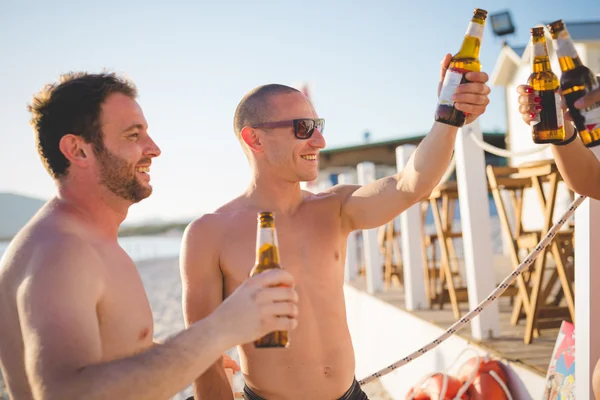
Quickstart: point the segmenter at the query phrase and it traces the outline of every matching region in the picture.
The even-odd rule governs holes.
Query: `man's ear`
[[[71,164],[77,165],[81,167],[85,167],[88,165],[91,153],[91,145],[87,143],[79,136],[71,134],[66,134],[61,139],[59,143],[59,149]]]
[[[242,139],[247,146],[253,151],[258,152],[262,152],[262,144],[259,136],[257,130],[253,129],[252,127],[246,126],[240,132]]]

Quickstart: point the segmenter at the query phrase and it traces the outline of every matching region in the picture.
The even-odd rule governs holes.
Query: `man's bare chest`
[[[346,241],[336,221],[332,220],[320,222],[311,220],[296,224],[282,223],[276,224],[278,247],[280,255],[281,266],[293,274],[297,285],[305,282],[312,285],[316,284],[324,279],[335,280],[344,269],[340,267],[343,263]],[[256,259],[256,226],[252,224],[245,224],[227,232],[221,245],[219,261],[222,272],[224,276],[226,292],[231,292],[240,284],[247,279]]]
[[[126,256],[117,254],[107,256],[106,263],[106,285],[103,297],[97,309],[100,330],[105,356],[116,354],[120,355],[138,351],[149,346],[153,339],[153,317],[148,298],[139,273],[134,263]]]

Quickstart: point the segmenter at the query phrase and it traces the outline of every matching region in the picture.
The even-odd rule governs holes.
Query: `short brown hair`
[[[101,106],[110,94],[121,93],[135,99],[137,95],[137,89],[133,83],[112,73],[105,73],[91,74],[84,72],[71,72],[60,76],[59,82],[47,84],[33,99],[28,108],[32,115],[31,122],[35,132],[36,146],[41,159],[46,169],[54,179],[58,179],[66,175],[70,164],[59,148],[60,139],[68,133],[82,137],[87,143],[93,143],[96,151],[104,148],[103,139],[100,123]]]
[[[237,106],[234,117],[234,130],[238,140],[243,143],[241,136],[241,131],[245,126],[249,126],[260,123],[268,122],[269,114],[269,99],[275,95],[292,93],[301,91],[288,86],[277,84],[268,84],[255,88],[246,94]],[[243,151],[246,151],[245,146]]]

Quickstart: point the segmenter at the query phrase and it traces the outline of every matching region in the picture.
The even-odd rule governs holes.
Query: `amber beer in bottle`
[[[532,127],[532,137],[534,142],[539,144],[544,143],[556,143],[564,140],[565,138],[563,115],[561,107],[561,97],[559,93],[559,82],[557,77],[552,71],[548,54],[544,32],[544,27],[533,27],[531,31],[532,50],[531,65],[532,72],[528,79],[528,85],[533,88],[535,96],[540,97],[542,109],[530,123]]]
[[[462,83],[468,82],[464,75],[469,72],[478,72],[482,69],[479,59],[479,53],[487,15],[487,11],[480,9],[475,9],[474,15],[469,25],[459,52],[453,56],[446,72],[440,93],[435,118],[436,121],[459,127],[463,126],[465,121],[465,113],[455,108],[452,98],[457,87]]]
[[[277,268],[281,268],[276,229],[272,212],[262,212],[258,214],[256,249],[256,262],[249,275],[252,276],[258,274],[266,270]],[[259,339],[254,342],[255,347],[260,348],[266,348],[289,347],[289,337],[287,331],[276,331],[268,334]]]
[[[583,142],[586,146],[591,147],[600,144],[600,102],[596,103],[584,110],[577,109],[574,105],[575,101],[582,97],[587,93],[600,87],[600,83],[591,70],[584,65],[579,58],[573,42],[562,20],[557,20],[548,25],[548,27],[553,39],[553,43],[558,57],[561,70],[560,87],[572,118]]]

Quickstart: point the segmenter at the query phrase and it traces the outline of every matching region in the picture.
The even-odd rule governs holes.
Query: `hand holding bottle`
[[[523,121],[527,124],[530,125],[532,121],[538,121],[538,114],[542,111],[541,98],[536,94],[531,86],[527,85],[520,85],[516,88],[519,95],[518,99],[519,107],[519,112],[521,113]],[[568,124],[564,124],[565,138],[570,138],[574,133],[574,128],[569,122]],[[563,100],[561,104],[564,120],[568,121],[572,121],[567,111],[566,101]]]
[[[467,82],[461,84],[457,86],[454,93],[451,98],[454,103],[454,108],[464,113],[465,117],[464,123],[468,124],[472,122],[477,118],[484,113],[489,102],[489,95],[491,90],[486,84],[489,78],[485,72],[467,72],[465,76]],[[441,63],[441,73],[440,82],[438,86],[438,96],[440,95],[445,77],[452,57],[451,54],[447,54],[443,59]]]
[[[298,306],[297,308],[298,295],[294,287],[294,278],[289,272],[282,269],[271,269],[251,277],[241,284],[215,311],[211,317],[219,321],[217,325],[224,335],[226,334],[229,347],[250,342],[274,331],[286,331],[294,329],[297,325]]]
[[[489,100],[487,96],[491,91],[485,84],[488,79],[487,74],[480,72],[481,66],[479,59],[479,52],[483,35],[487,11],[480,9],[475,9],[473,16],[469,25],[459,52],[453,56],[447,54],[442,61],[441,81],[438,90],[438,104],[435,115],[435,121],[458,127],[473,121],[484,112]]]

